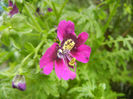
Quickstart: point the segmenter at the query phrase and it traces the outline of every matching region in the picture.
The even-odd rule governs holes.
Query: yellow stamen
[[[74,58],[73,57],[69,63],[69,65],[74,66],[76,59]]]
[[[68,39],[67,42],[66,40],[63,46],[63,50],[70,50],[74,47],[75,43],[72,39]]]
[[[10,10],[12,10],[14,8],[10,6],[10,7],[7,8]]]

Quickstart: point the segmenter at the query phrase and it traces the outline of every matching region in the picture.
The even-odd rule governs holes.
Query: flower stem
[[[22,59],[21,66],[23,66],[27,59],[32,56],[33,52],[29,53],[23,60]]]
[[[35,16],[33,15],[32,14],[28,6],[28,2],[26,5],[25,3],[25,9],[26,11],[29,15],[31,19],[35,25],[38,31],[41,32],[42,32],[42,30],[40,26],[36,20]]]
[[[38,46],[36,47],[35,52],[34,58],[36,58],[39,50],[41,46],[42,46],[45,40],[42,40]]]

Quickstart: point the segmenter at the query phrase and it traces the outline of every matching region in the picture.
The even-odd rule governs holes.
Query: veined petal
[[[53,68],[53,63],[57,56],[56,51],[57,53],[57,48],[58,44],[56,43],[54,43],[51,47],[47,49],[47,50],[40,60],[40,68],[43,68],[44,73],[48,75],[52,70]]]
[[[77,47],[85,43],[88,38],[88,33],[84,32],[80,33],[77,39],[77,44],[76,45]]]
[[[89,46],[82,44],[84,45],[81,45],[77,48],[76,49],[71,51],[72,56],[76,58],[77,60],[81,62],[86,63],[89,61],[90,54],[91,52],[91,48]]]
[[[75,29],[74,24],[74,23],[70,21],[66,22],[68,21],[62,20],[59,24],[57,30],[57,35],[60,41],[64,40],[62,39],[66,37],[65,36],[71,33],[75,34],[74,31],[74,27]]]
[[[65,64],[63,60],[64,59],[59,59],[55,61],[55,71],[58,78],[61,79],[67,80],[72,79],[72,80],[76,77],[76,73],[70,70]]]

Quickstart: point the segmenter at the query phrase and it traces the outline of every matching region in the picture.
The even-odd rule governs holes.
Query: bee
[[[59,45],[60,43],[60,42],[57,36],[54,40],[54,42],[58,43]]]

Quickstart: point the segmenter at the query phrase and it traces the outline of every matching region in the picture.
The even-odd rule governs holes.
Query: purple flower
[[[18,90],[24,91],[26,88],[25,77],[22,75],[16,75],[13,79],[12,83],[12,87],[15,88],[20,89]]]
[[[17,7],[15,3],[14,6],[11,0],[8,0],[8,5],[9,3],[8,7],[12,9],[10,10],[9,14],[11,17],[15,14],[19,12]]]
[[[60,22],[57,29],[57,36],[61,42],[61,43],[60,47],[57,43],[55,43],[49,48],[47,50],[40,60],[40,68],[43,69],[43,73],[47,75],[50,74],[53,69],[53,65],[55,65],[55,71],[58,78],[61,79],[67,80],[71,79],[73,80],[76,76],[76,68],[73,67],[77,65],[76,64],[75,60],[77,60],[81,62],[86,63],[89,61],[90,51],[91,53],[91,48],[88,46],[84,44],[88,38],[88,33],[84,32],[83,32],[77,37],[74,31],[74,23],[70,21],[68,21],[68,22],[64,20]],[[71,71],[70,69],[71,67]]]
[[[52,8],[47,8],[48,12],[52,12],[53,11]]]
[[[40,8],[37,8],[36,11],[39,15],[40,13]]]

